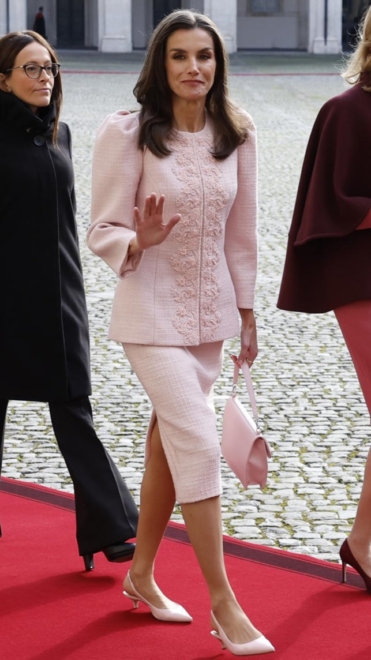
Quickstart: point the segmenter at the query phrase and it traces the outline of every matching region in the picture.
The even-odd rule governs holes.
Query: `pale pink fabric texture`
[[[158,422],[162,442],[167,460],[172,476],[178,502],[184,504],[221,495],[220,457],[220,445],[216,428],[216,422],[212,399],[212,387],[221,371],[223,342],[216,342],[193,347],[168,347],[131,344],[124,344],[124,349],[133,369],[146,391],[153,405]],[[149,437],[147,439],[147,458],[150,451]]]
[[[198,133],[177,132],[169,145],[173,151],[168,157],[157,158],[148,149],[143,152],[137,146],[139,126],[137,113],[118,112],[107,117],[99,129],[93,158],[92,224],[88,233],[88,246],[105,261],[120,278],[115,295],[109,335],[111,339],[122,342],[158,345],[195,345],[223,340],[239,333],[238,308],[253,308],[257,261],[256,217],[257,213],[256,134],[251,118],[247,114],[248,140],[224,160],[219,162],[209,154],[214,142],[212,122],[207,118],[204,129]],[[128,259],[128,245],[134,235],[133,208],[137,206],[142,210],[146,196],[153,192],[166,195],[165,212],[167,220],[176,213],[182,213],[182,219],[164,242]]]
[[[213,127],[208,117],[204,129],[197,133],[177,132],[169,145],[173,153],[163,158],[157,158],[148,150],[138,150],[139,115],[119,112],[108,117],[98,131],[93,163],[92,222],[88,235],[88,246],[115,271],[119,278],[115,296],[109,334],[111,338],[122,343],[134,371],[142,383],[154,407],[152,422],[157,416],[161,438],[173,480],[178,503],[194,502],[221,495],[220,450],[215,417],[210,398],[212,387],[220,372],[223,340],[239,333],[238,308],[253,308],[257,261],[256,215],[257,211],[256,135],[251,118],[247,114],[248,140],[224,161],[217,161],[210,154],[213,144]],[[165,220],[180,212],[183,217],[164,243],[132,258],[128,256],[128,245],[134,235],[133,208],[137,205],[142,210],[146,196],[153,192],[166,195]],[[147,456],[151,448],[147,437]]]
[[[334,310],[338,322],[342,332],[354,365],[369,412],[371,417],[371,300],[362,300],[338,308]]]

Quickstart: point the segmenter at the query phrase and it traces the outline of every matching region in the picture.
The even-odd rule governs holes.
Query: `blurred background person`
[[[39,34],[43,37],[46,38],[46,30],[45,19],[43,11],[43,6],[40,6],[37,13],[36,12],[34,23],[33,30]]]

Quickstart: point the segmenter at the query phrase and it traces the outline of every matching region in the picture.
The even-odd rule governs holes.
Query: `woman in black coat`
[[[88,569],[93,567],[93,553],[103,551],[109,561],[124,561],[132,557],[135,545],[124,541],[135,536],[137,520],[136,506],[116,467],[95,433],[88,396],[91,392],[90,377],[88,323],[75,220],[74,178],[71,157],[71,138],[68,126],[59,120],[62,97],[61,77],[55,52],[44,38],[31,30],[8,34],[0,40],[0,424],[0,470],[7,405],[10,399],[48,402],[54,433],[74,484],[75,493],[78,547]]]

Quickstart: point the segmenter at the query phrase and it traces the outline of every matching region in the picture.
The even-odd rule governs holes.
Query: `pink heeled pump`
[[[230,641],[217,621],[212,611],[211,616],[215,629],[211,631],[211,634],[221,642],[222,648],[230,651],[233,655],[240,656],[257,655],[276,651],[271,643],[262,635],[256,639],[246,643],[241,644],[237,644]]]
[[[159,620],[169,622],[174,622],[189,623],[193,621],[192,617],[188,613],[180,604],[170,601],[172,607],[168,608],[158,608],[154,606],[148,601],[140,595],[133,585],[130,575],[130,571],[129,571],[124,581],[124,589],[123,594],[132,601],[135,609],[139,607],[139,602],[141,602],[148,606],[153,616]],[[127,584],[129,591],[125,591],[125,581]]]

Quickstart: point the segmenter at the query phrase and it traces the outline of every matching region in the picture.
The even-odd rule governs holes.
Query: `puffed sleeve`
[[[143,253],[128,256],[129,243],[135,234],[133,210],[136,205],[136,196],[141,176],[143,155],[138,146],[138,134],[139,130],[138,115],[121,111],[108,116],[98,129],[93,157],[92,178],[92,199],[91,224],[87,236],[87,243],[92,252],[101,257],[121,279],[134,272],[139,266]]]
[[[238,175],[237,194],[226,224],[225,254],[236,294],[237,305],[239,309],[253,309],[254,305],[257,268],[257,152],[256,129],[251,117],[247,115],[248,127],[248,136],[244,144],[238,147]]]

